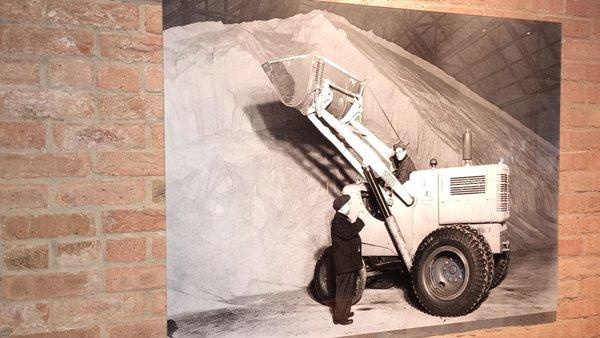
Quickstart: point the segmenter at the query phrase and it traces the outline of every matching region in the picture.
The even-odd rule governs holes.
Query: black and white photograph
[[[242,337],[347,336],[385,332],[417,337],[494,327],[552,322],[556,316],[561,45],[561,25],[556,23],[306,0],[163,0],[167,249],[167,311],[169,337],[238,336]]]

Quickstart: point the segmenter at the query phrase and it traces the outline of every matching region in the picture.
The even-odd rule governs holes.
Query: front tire
[[[425,311],[435,316],[460,316],[465,315],[475,310],[486,297],[490,288],[493,271],[493,262],[489,262],[492,257],[490,248],[483,236],[479,236],[467,226],[463,225],[443,226],[434,231],[425,238],[416,252],[411,272],[413,290],[417,299]]]
[[[314,272],[313,283],[315,293],[314,296],[319,303],[332,307],[335,295],[335,272],[332,253],[332,248],[328,247],[320,256],[317,261]],[[366,283],[366,269],[363,263],[363,267],[356,273],[356,281],[355,292],[352,303],[354,305],[361,299]]]

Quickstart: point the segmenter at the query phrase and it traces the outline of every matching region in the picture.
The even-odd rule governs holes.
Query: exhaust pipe
[[[394,216],[392,215],[385,198],[381,190],[377,185],[373,172],[370,166],[363,167],[363,171],[367,180],[367,181],[376,197],[376,200],[384,216],[386,227],[394,245],[396,250],[402,258],[409,272],[413,264],[407,249],[406,243]]]
[[[469,129],[468,129],[464,132],[463,137],[463,158],[464,164],[465,166],[469,166],[473,163],[471,163],[472,159],[472,135]]]

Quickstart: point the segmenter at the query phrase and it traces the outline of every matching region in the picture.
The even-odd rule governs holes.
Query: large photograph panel
[[[304,1],[165,1],[165,104],[168,277],[168,316],[175,322],[173,336],[233,335],[268,336],[297,335],[342,335],[403,329],[413,336],[500,325],[553,321],[556,304],[556,269],[560,60],[560,25],[551,23]],[[415,203],[410,205],[387,183],[380,186],[395,199],[390,207],[398,222],[411,263],[418,260],[418,248],[439,227],[464,226],[476,230],[490,247],[488,285],[481,300],[465,315],[446,317],[431,315],[414,294],[412,277],[386,222],[380,221],[372,195],[353,206],[366,205],[371,213],[362,232],[366,287],[355,306],[352,326],[333,325],[330,309],[319,302],[317,261],[331,244],[332,201],[358,182],[368,186],[369,180],[361,169],[366,157],[323,115],[312,112],[326,129],[319,129],[310,116],[310,106],[323,91],[323,84],[310,86],[320,59],[338,66],[365,85],[353,88],[362,102],[361,124],[389,147],[399,143],[417,169],[403,186]],[[451,195],[452,203],[443,202],[445,177],[449,184],[466,177],[458,192],[474,187],[472,177],[484,176],[485,194]],[[503,205],[510,214],[507,220],[493,218],[500,206],[494,204],[491,214],[484,203],[500,203],[507,192],[490,172],[509,167],[510,199]],[[308,66],[297,63],[274,74],[264,63],[305,54]],[[356,97],[346,95],[344,108],[324,107],[349,127],[344,119]],[[470,167],[463,158],[465,130],[473,137]],[[308,103],[300,109],[288,106],[294,97],[284,95],[292,92]],[[360,163],[357,169],[340,150],[346,148]],[[441,266],[439,279],[451,280]],[[393,165],[385,156],[378,156],[382,164]],[[373,172],[376,184],[386,176]],[[504,253],[510,240],[510,263]],[[491,277],[501,275],[506,267],[506,280]],[[450,326],[463,321],[469,326]],[[305,93],[304,87],[320,90]],[[477,169],[490,164],[492,169]]]

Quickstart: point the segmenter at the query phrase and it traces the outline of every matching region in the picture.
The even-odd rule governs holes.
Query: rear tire
[[[487,296],[491,283],[493,271],[493,264],[490,260],[492,256],[490,248],[483,236],[479,236],[477,231],[465,225],[452,225],[442,227],[434,231],[425,238],[416,252],[411,272],[412,285],[416,298],[425,311],[435,316],[461,316],[469,313],[476,309]]]
[[[314,272],[313,283],[315,294],[314,296],[319,303],[329,306],[333,306],[334,296],[335,298],[335,272],[332,252],[332,248],[328,247],[320,256],[317,261]],[[366,283],[366,269],[363,263],[363,267],[356,273],[356,281],[355,292],[352,304],[356,304],[361,299]]]
[[[508,267],[510,260],[510,251],[505,251],[501,253],[494,255],[494,270],[492,283],[491,287],[494,288],[498,286],[499,284],[503,282],[507,275]]]

